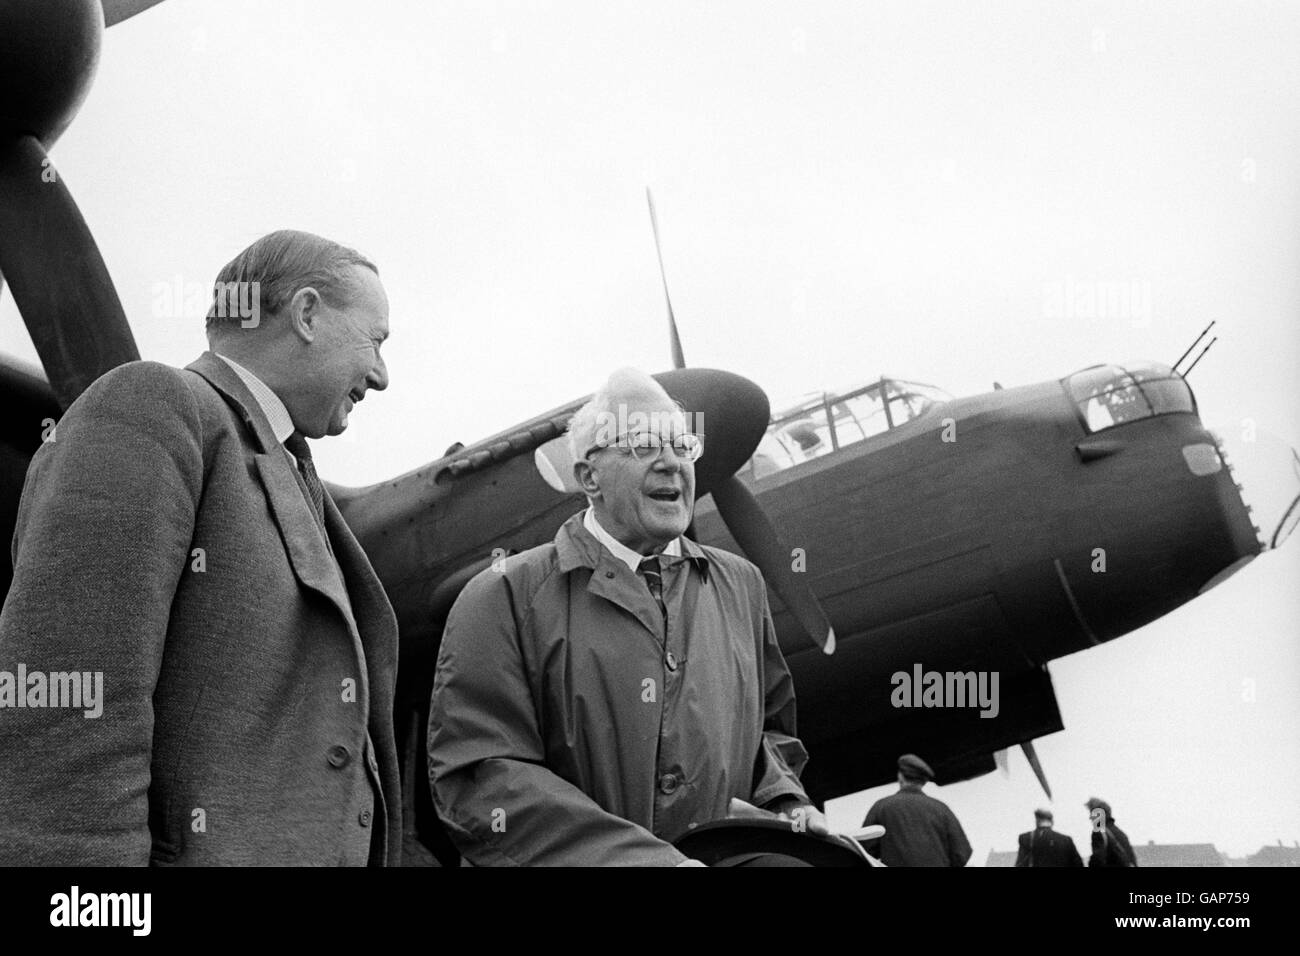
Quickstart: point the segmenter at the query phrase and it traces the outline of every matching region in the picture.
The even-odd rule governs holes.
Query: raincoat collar
[[[621,543],[604,529],[595,514],[593,507],[589,506],[583,514],[583,523],[586,530],[596,537],[599,542],[617,558],[627,565],[630,570],[636,571],[644,557]],[[670,542],[661,553],[668,557],[681,557],[681,539],[677,538]]]
[[[573,515],[561,526],[555,538],[559,568],[562,573],[568,573],[580,566],[595,570],[606,561],[624,567],[623,563],[597,540],[584,526],[584,511]],[[681,559],[689,560],[707,580],[709,560],[703,549],[684,535],[678,539],[681,544]]]
[[[617,556],[597,540],[584,525],[584,516],[581,512],[567,519],[556,535],[557,563],[561,573],[568,574],[580,568],[589,568],[591,573],[585,587],[589,593],[620,607],[636,618],[651,636],[662,644],[666,641],[665,618],[644,581]],[[698,571],[702,582],[707,581],[709,562],[702,549],[687,539],[682,539],[683,556],[665,559],[668,567],[677,562],[693,564]]]

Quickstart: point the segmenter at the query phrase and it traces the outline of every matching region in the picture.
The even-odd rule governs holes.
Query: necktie
[[[651,556],[643,558],[638,567],[638,572],[645,580],[648,588],[659,607],[662,616],[666,618],[666,606],[663,598],[662,577],[658,556]]]
[[[294,431],[284,442],[285,447],[296,457],[298,469],[308,490],[309,499],[316,517],[322,528],[324,528],[323,487],[317,475],[308,445],[301,433]]]

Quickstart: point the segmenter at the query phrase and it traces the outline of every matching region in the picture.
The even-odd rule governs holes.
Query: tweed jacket
[[[396,619],[372,567],[326,492],[325,540],[296,469],[244,382],[220,358],[208,352],[183,371],[153,362],[132,362],[103,375],[69,408],[29,467],[13,544],[14,581],[0,614],[0,864],[395,864],[400,861],[401,801],[392,717],[397,651]],[[65,704],[71,675],[102,678],[101,713],[54,704],[61,674]],[[25,675],[24,687],[11,680],[6,704],[4,674]]]

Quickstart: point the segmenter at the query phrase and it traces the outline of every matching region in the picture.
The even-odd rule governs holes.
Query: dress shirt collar
[[[290,414],[284,404],[266,384],[253,373],[225,355],[214,353],[228,365],[240,378],[256,400],[267,420],[277,441],[282,444],[295,430]]]
[[[623,544],[607,532],[599,523],[594,513],[594,508],[589,506],[583,517],[584,527],[612,554],[632,571],[636,572],[644,556]],[[661,553],[671,557],[681,556],[681,546],[680,537],[670,542]]]

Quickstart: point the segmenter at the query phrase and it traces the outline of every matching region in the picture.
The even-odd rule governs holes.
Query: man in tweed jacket
[[[0,616],[0,864],[212,865],[245,864],[381,865],[400,862],[401,804],[392,720],[397,638],[395,617],[371,566],[316,476],[304,438],[340,434],[355,401],[388,383],[379,347],[387,333],[388,303],[374,266],[353,251],[308,233],[282,231],[255,242],[221,272],[208,322],[209,351],[183,371],[151,362],[132,362],[103,375],[67,411],[29,468],[13,544],[14,580]],[[77,677],[88,694],[100,682],[95,708],[64,706]],[[223,296],[242,296],[247,309],[227,309]]]

